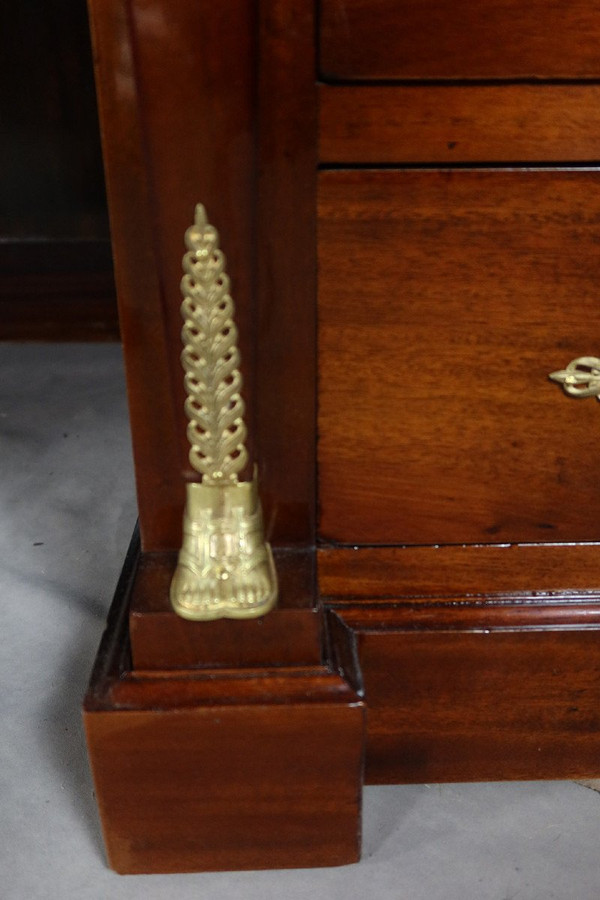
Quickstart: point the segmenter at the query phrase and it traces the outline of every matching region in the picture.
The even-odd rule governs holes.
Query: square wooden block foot
[[[364,726],[362,701],[341,676],[322,663],[288,666],[161,670],[132,670],[128,646],[128,609],[136,561],[129,558],[99,652],[85,704],[85,721],[91,762],[109,862],[120,873],[164,873],[189,871],[324,866],[355,862],[359,856]]]

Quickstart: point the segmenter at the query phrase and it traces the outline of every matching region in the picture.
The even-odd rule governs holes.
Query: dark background
[[[20,0],[17,4],[0,1],[0,339],[67,340],[113,340],[118,338],[115,297],[88,19],[85,0]]]

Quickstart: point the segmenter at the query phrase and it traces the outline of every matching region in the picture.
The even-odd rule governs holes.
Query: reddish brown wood
[[[359,698],[351,691],[343,677],[332,673],[326,665],[288,666],[199,669],[123,671],[119,681],[109,685],[105,692],[105,708],[115,711],[138,708],[165,709],[175,710],[217,705],[247,705],[256,706],[275,705],[288,706],[295,703],[333,704],[340,702],[359,702]]]
[[[91,0],[145,552],[136,578],[130,559],[85,702],[88,739],[110,860],[122,872],[328,864],[356,859],[363,728],[362,688],[369,706],[368,770],[370,781],[597,776],[600,579],[595,516],[600,494],[592,446],[598,415],[594,401],[570,401],[546,376],[575,356],[599,353],[596,170],[491,169],[489,160],[590,158],[597,128],[596,86],[321,87],[321,161],[373,163],[473,161],[489,168],[321,172],[319,208],[319,309],[315,309],[317,106],[314,9],[288,0],[238,0],[216,8],[199,0]],[[280,559],[282,607],[258,623],[185,623],[170,614],[166,598],[180,532],[183,481],[189,477],[179,365],[179,272],[182,236],[196,200],[205,201],[230,261],[270,539],[287,547]],[[458,5],[323,0],[321,20],[325,74],[351,78],[585,78],[597,72],[598,15],[582,4],[487,2]],[[327,627],[312,612],[315,578],[303,552],[315,540],[316,405],[319,409],[319,503],[321,548],[319,585]]]
[[[540,620],[538,609],[512,605],[493,609],[444,607],[431,609],[429,618],[421,611],[414,617],[410,608],[369,610],[349,608],[340,613],[347,628],[355,632],[368,710],[367,762],[366,779],[370,783],[597,777],[599,769],[600,733],[600,677],[599,604],[586,605],[570,604],[561,614],[561,628],[555,613]]]
[[[595,161],[598,156],[598,136],[600,132],[600,88],[590,85],[582,86],[536,85],[369,87],[321,85],[319,89],[319,157],[325,163],[366,163],[506,161]]]
[[[600,502],[600,485],[593,456],[581,452],[598,425],[596,403],[568,399],[547,377],[574,357],[596,353],[600,343],[597,310],[598,259],[595,250],[600,214],[589,200],[598,186],[598,173],[584,170],[326,172],[321,174],[319,264],[320,412],[319,416],[320,534],[325,541],[359,544],[421,544],[493,542],[588,541],[597,538],[595,510]]]
[[[488,595],[494,593],[517,594],[596,590],[600,587],[600,546],[596,543],[573,545],[558,545],[549,543],[534,545],[480,545],[396,547],[323,548],[318,551],[318,577],[320,593],[338,603],[346,598],[352,603],[358,598],[412,597]]]
[[[322,659],[321,614],[315,607],[313,553],[279,551],[275,555],[279,587],[278,607],[267,616],[250,621],[220,620],[209,622],[192,622],[184,620],[173,612],[169,599],[169,590],[176,563],[176,554],[145,554],[141,559],[133,589],[130,619],[130,636],[134,669],[158,669],[225,666],[236,667],[318,665]]]
[[[192,476],[187,458],[182,374],[180,368],[180,283],[184,231],[192,221],[195,202],[205,202],[211,221],[219,228],[233,284],[249,406],[252,420],[253,269],[254,135],[254,14],[251,0],[238,0],[216,9],[213,4],[191,0],[179,4],[176,18],[165,0],[111,0],[107,3],[89,0],[97,59],[96,69],[123,336],[127,363],[130,404],[143,547],[148,551],[176,548],[180,544],[184,480]]]
[[[148,550],[173,545],[173,535],[180,533],[184,485],[179,483],[179,463],[176,416],[169,389],[169,350],[163,326],[162,299],[152,226],[154,218],[140,119],[140,100],[135,73],[126,0],[90,0],[89,7],[94,49],[98,98],[115,264],[115,274],[125,355],[135,468],[142,539]]]
[[[198,477],[188,463],[183,377],[178,355],[181,347],[180,283],[184,232],[192,222],[196,202],[203,202],[211,223],[217,227],[227,260],[235,304],[249,421],[253,415],[253,321],[255,154],[255,13],[253,0],[236,0],[219,6],[206,0],[184,0],[178,4],[176,17],[168,0],[129,0],[133,55],[139,98],[140,118],[152,204],[154,250],[159,268],[163,325],[169,349],[170,381],[161,390],[168,390],[175,413],[180,459],[177,473],[164,472],[162,477],[194,480]],[[179,544],[179,529],[166,546]]]
[[[86,728],[110,865],[121,873],[162,873],[219,869],[252,869],[332,865],[357,861],[359,850],[359,807],[361,714],[358,708],[299,703],[293,705],[223,706],[217,703],[209,707],[170,711],[144,710],[87,714]]]
[[[419,4],[407,0],[320,0],[320,71],[326,79],[437,79],[596,78],[600,73],[600,64],[597,51],[600,29],[597,8],[584,0],[557,3],[550,0],[480,0],[476,3],[459,0],[450,5],[444,0],[420,0]]]
[[[524,631],[565,631],[569,628],[576,628],[581,631],[600,628],[600,596],[597,592],[579,595],[530,596],[503,598],[486,598],[486,602],[462,596],[442,599],[428,598],[416,602],[411,598],[391,605],[381,601],[366,602],[358,604],[348,600],[343,604],[332,604],[330,608],[341,617],[347,628],[362,632],[401,633],[419,631],[437,632]]]
[[[317,122],[313,4],[273,0],[259,4],[260,49],[258,111],[259,135],[258,158],[258,222],[257,259],[259,311],[256,385],[257,397],[257,436],[267,528],[274,542],[309,544],[314,541],[315,514],[316,376],[315,281]]]
[[[138,873],[333,865],[355,861],[359,854],[363,732],[363,712],[361,700],[340,676],[324,665],[305,666],[139,672],[132,671],[127,656],[127,612],[135,571],[135,553],[129,554],[85,701],[85,721],[89,750],[109,862],[120,873]]]

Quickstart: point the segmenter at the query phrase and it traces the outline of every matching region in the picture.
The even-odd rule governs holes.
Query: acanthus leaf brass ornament
[[[192,468],[201,475],[201,481],[187,484],[183,528],[183,541],[170,591],[171,605],[181,617],[197,621],[230,618],[244,619],[260,617],[272,609],[277,601],[277,580],[271,549],[265,539],[255,470],[252,482],[239,482],[238,477],[247,464],[245,409],[241,393],[242,381],[233,303],[217,231],[207,220],[204,206],[196,206],[195,222],[185,233],[186,252],[183,258],[184,275],[181,283],[184,350],[181,356],[186,394],[185,409],[188,420],[189,457]]]
[[[583,356],[570,361],[565,369],[554,372],[549,375],[550,379],[562,385],[564,392],[571,397],[581,398],[594,396],[600,401],[600,358],[588,356]]]

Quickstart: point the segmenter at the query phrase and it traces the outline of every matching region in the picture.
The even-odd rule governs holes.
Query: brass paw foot
[[[277,599],[277,581],[271,550],[263,537],[262,519],[255,478],[253,482],[228,485],[208,485],[196,483],[187,485],[187,500],[184,521],[184,538],[171,588],[171,603],[176,612],[184,618],[199,621],[206,621],[224,617],[242,619],[262,616],[272,609]]]

